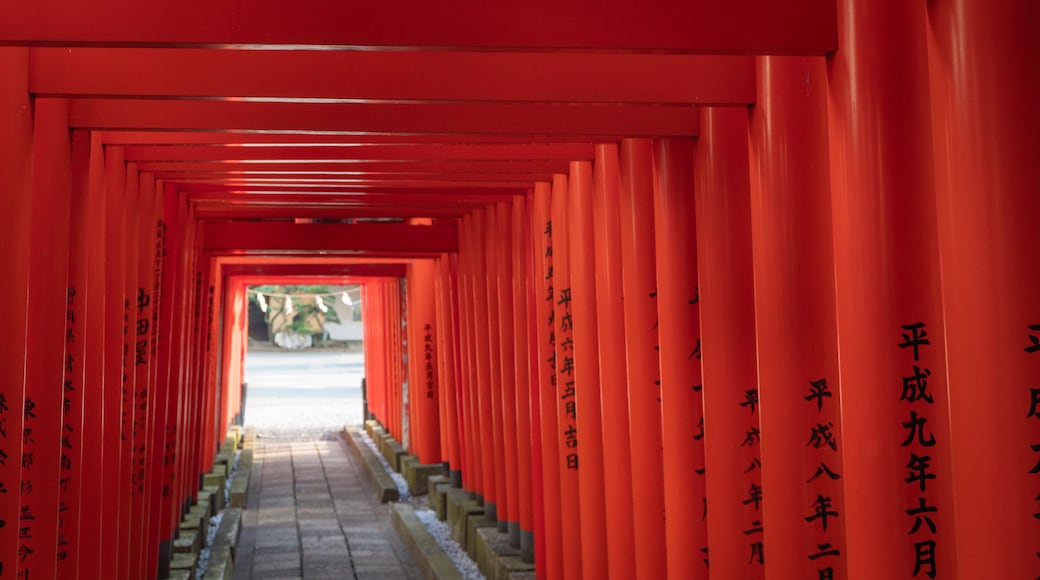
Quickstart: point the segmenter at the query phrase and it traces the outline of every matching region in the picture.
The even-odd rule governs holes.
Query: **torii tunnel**
[[[0,302],[6,315],[0,359],[0,578],[151,578],[162,568],[159,557],[239,410],[247,283],[335,279],[363,285],[367,402],[376,419],[426,464],[442,463],[535,560],[538,578],[1007,579],[1040,577],[1040,67],[1040,3],[1030,0],[660,0],[649,2],[424,2],[27,0],[7,3],[0,15]]]

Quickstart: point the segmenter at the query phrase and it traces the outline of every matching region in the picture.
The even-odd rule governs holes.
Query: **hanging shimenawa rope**
[[[266,313],[268,306],[267,299],[276,298],[288,301],[314,301],[323,312],[328,310],[328,302],[334,302],[338,296],[342,302],[349,306],[360,305],[360,300],[355,300],[349,295],[349,291],[316,293],[287,293],[267,292],[250,288],[246,291],[257,296],[257,301],[262,311]]]

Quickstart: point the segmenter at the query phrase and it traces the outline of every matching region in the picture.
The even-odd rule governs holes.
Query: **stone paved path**
[[[379,504],[342,438],[327,436],[322,440],[257,439],[247,510],[243,511],[243,525],[234,575],[235,580],[259,579],[270,580],[284,578],[384,580],[414,579],[420,577],[415,564],[391,528],[387,506]]]

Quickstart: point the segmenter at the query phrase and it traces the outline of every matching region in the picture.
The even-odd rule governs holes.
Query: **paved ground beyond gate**
[[[339,434],[318,440],[263,438],[257,440],[247,509],[243,514],[243,526],[235,566],[235,580],[257,579],[270,580],[282,578],[383,580],[418,579],[415,564],[391,528],[387,506],[379,503]]]

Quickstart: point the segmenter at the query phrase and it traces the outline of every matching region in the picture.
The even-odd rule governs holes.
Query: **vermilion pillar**
[[[461,363],[463,426],[464,450],[466,455],[465,470],[462,476],[462,483],[465,488],[479,497],[483,494],[481,455],[480,451],[483,443],[478,436],[480,419],[479,414],[479,402],[476,395],[477,371],[474,317],[473,275],[472,220],[468,215],[459,221],[459,275],[458,279],[460,334],[460,357]]]
[[[611,576],[633,579],[636,575],[634,545],[628,391],[625,340],[620,222],[620,183],[617,145],[596,145],[594,172],[593,226],[595,234],[595,288],[597,315],[600,392],[600,410],[603,454],[603,479],[607,561]]]
[[[447,379],[451,385],[451,393],[446,393],[448,412],[452,422],[451,437],[449,444],[451,457],[450,474],[453,487],[462,487],[462,473],[470,469],[467,455],[469,442],[463,438],[468,421],[464,409],[465,396],[463,380],[463,352],[461,334],[462,330],[460,309],[461,293],[459,257],[457,252],[444,257],[446,270],[444,284],[446,309],[445,314],[445,323],[452,333],[446,338],[451,370]]]
[[[557,303],[562,306],[564,319],[573,314],[572,346],[561,345],[564,367],[568,357],[573,357],[574,375],[561,382],[561,398],[567,411],[572,403],[577,405],[576,432],[572,433],[569,426],[564,432],[565,444],[569,447],[572,440],[577,445],[571,450],[578,455],[579,496],[581,516],[581,549],[583,576],[587,579],[607,577],[606,507],[605,494],[599,359],[599,334],[596,301],[596,284],[593,205],[593,179],[591,162],[571,162],[568,200],[569,288],[561,287]]]
[[[138,375],[135,365],[136,315],[139,271],[141,203],[135,183],[132,192],[127,186],[122,147],[104,147],[104,178],[106,250],[105,359],[105,385],[113,387],[106,390],[106,428],[114,428],[111,441],[118,459],[119,470],[109,480],[116,490],[118,504],[114,512],[116,549],[111,566],[117,577],[127,577],[132,556],[131,541],[134,518],[131,488],[133,440],[134,396]],[[118,415],[118,421],[110,420]]]
[[[956,575],[949,422],[932,148],[924,3],[838,2],[840,50],[829,59],[830,135],[836,300],[841,394],[845,492],[847,496],[845,524],[849,578],[944,577]]]
[[[18,553],[18,527],[21,439],[22,416],[20,407],[24,394],[25,331],[27,322],[30,233],[30,193],[33,121],[28,89],[29,50],[24,48],[0,48],[0,68],[6,72],[0,76],[0,123],[5,129],[0,136],[0,194],[9,204],[0,215],[0,271],[7,273],[6,280],[0,287],[0,303],[8,305],[11,325],[9,332],[11,342],[0,351],[0,420],[6,428],[0,435],[0,480],[0,531],[0,565],[11,574],[17,569]]]
[[[442,254],[435,262],[435,292],[436,326],[440,331],[436,335],[438,357],[437,366],[437,373],[439,388],[437,397],[439,420],[440,454],[443,462],[447,464],[449,469],[459,470],[460,461],[458,455],[457,418],[455,412],[455,367],[453,341],[455,335],[449,296],[450,275],[447,254]]]
[[[519,521],[517,504],[519,491],[517,454],[517,436],[516,369],[513,321],[513,260],[511,203],[497,203],[495,207],[497,230],[497,242],[493,249],[497,252],[496,282],[498,298],[498,319],[496,325],[499,337],[499,357],[503,452],[499,459],[504,468],[506,498],[505,509],[499,513],[499,532],[509,532],[510,543],[519,548]]]
[[[106,534],[113,539],[112,528],[102,531],[103,510],[114,510],[118,504],[118,487],[105,479],[105,473],[119,473],[118,421],[105,422],[106,413],[119,417],[119,384],[112,385],[106,382],[105,356],[109,337],[106,333],[107,282],[106,277],[107,247],[103,156],[100,136],[75,131],[73,138],[73,173],[74,181],[71,270],[70,279],[83,291],[77,295],[81,297],[87,316],[83,322],[82,345],[77,344],[76,353],[82,353],[84,402],[83,441],[83,466],[97,466],[84,470],[79,527],[80,548],[79,567],[81,577],[103,577],[113,572],[115,546],[106,549],[103,559],[102,539]],[[122,337],[117,336],[118,356],[121,371]],[[111,291],[122,296],[122,282]],[[118,306],[120,333],[122,306],[121,302]],[[121,269],[121,265],[113,264],[112,269]],[[106,251],[90,251],[100,247]]]
[[[620,148],[620,241],[624,291],[625,342],[626,346],[630,435],[632,452],[632,495],[636,571],[639,578],[662,578],[666,576],[661,420],[660,371],[658,352],[658,330],[654,228],[651,141],[643,139],[623,139]]]
[[[24,401],[7,404],[23,414],[21,459],[20,504],[16,525],[19,531],[17,573],[26,577],[55,578],[59,533],[61,479],[68,476],[62,469],[63,402],[67,393],[63,387],[65,362],[69,233],[68,226],[71,205],[70,148],[66,100],[47,100],[36,102],[33,151],[31,235],[28,315],[31,322],[27,328]]]
[[[741,445],[761,449],[765,559],[765,577],[810,578],[832,573],[835,578],[845,577],[845,547],[843,529],[846,514],[842,496],[842,449],[833,292],[834,285],[830,209],[825,91],[826,70],[823,58],[759,57],[757,66],[758,100],[752,111],[750,139],[752,251],[755,281],[756,332],[761,408],[760,431],[748,431]]]
[[[485,211],[476,211],[472,216],[471,247],[474,251],[472,260],[473,274],[471,282],[474,302],[473,318],[475,345],[475,356],[477,373],[474,385],[474,395],[478,405],[475,414],[479,416],[479,427],[478,436],[482,438],[481,449],[481,476],[483,501],[489,515],[494,515],[495,506],[498,500],[498,489],[496,483],[494,459],[495,455],[493,409],[491,394],[492,375],[490,365],[490,341],[488,325],[488,301],[486,259],[486,228]]]
[[[157,547],[150,555],[146,574],[162,575],[172,551],[174,518],[173,511],[174,448],[178,429],[178,401],[181,393],[177,360],[185,310],[181,305],[183,274],[179,266],[183,259],[179,250],[182,244],[184,225],[184,207],[175,191],[163,187],[163,226],[160,259],[162,274],[160,278],[162,300],[159,321],[159,355],[157,363],[155,416],[157,424],[150,441],[149,459],[151,470],[149,486],[156,509],[150,531],[149,544]],[[172,316],[175,309],[179,316]]]
[[[574,320],[571,305],[570,214],[568,176],[554,175],[551,200],[551,221],[549,225],[552,237],[553,259],[551,287],[546,291],[552,305],[550,344],[554,349],[550,354],[555,381],[553,393],[557,411],[557,423],[554,436],[558,446],[559,493],[560,499],[564,578],[582,578],[583,563],[579,476],[579,446],[577,436],[577,411],[574,389],[574,338],[573,334]]]
[[[668,577],[707,578],[705,551],[707,547],[705,522],[707,506],[704,490],[704,467],[703,444],[696,438],[703,424],[700,363],[701,354],[694,217],[693,139],[665,139],[654,142],[654,202],[661,381],[665,521]]]
[[[724,578],[763,578],[764,568],[755,545],[763,540],[761,461],[758,445],[742,445],[748,433],[760,429],[760,410],[755,343],[754,284],[752,269],[747,112],[744,108],[700,108],[700,133],[695,154],[697,240],[702,339],[706,347],[702,364],[705,425],[695,436],[704,441],[706,470],[705,485],[711,504],[707,520],[711,574]]]
[[[528,561],[532,561],[534,552],[533,539],[532,472],[531,465],[531,393],[532,389],[530,355],[531,339],[529,335],[528,304],[528,289],[530,246],[529,228],[526,218],[526,197],[516,196],[510,207],[512,242],[512,274],[511,278],[513,303],[512,316],[509,326],[513,333],[515,360],[515,390],[518,494],[517,517],[518,541],[513,545],[522,549],[522,554]]]
[[[491,469],[494,478],[495,494],[495,501],[486,507],[487,518],[497,521],[499,531],[507,532],[507,519],[509,511],[509,498],[506,466],[508,462],[505,439],[503,399],[504,395],[501,370],[502,364],[502,334],[501,321],[499,317],[500,301],[498,289],[502,258],[498,206],[492,203],[484,208],[485,222],[485,254],[486,274],[484,286],[487,298],[486,316],[489,341],[489,381],[485,387],[489,392],[491,428],[489,435],[494,451]]]
[[[959,578],[1035,577],[1040,569],[1040,406],[1040,268],[1040,250],[1035,242],[1040,203],[1036,190],[1040,172],[1035,153],[1040,149],[1040,122],[1036,108],[1040,85],[1035,69],[1040,59],[1035,23],[1040,21],[1040,4],[1005,0],[983,3],[952,0],[929,3],[929,48],[939,232],[948,373],[953,478],[955,482],[956,552]]]
[[[533,241],[533,272],[535,299],[534,317],[536,322],[534,356],[537,362],[535,387],[538,391],[539,407],[532,412],[538,412],[542,479],[534,484],[542,490],[543,535],[536,537],[536,569],[539,576],[549,579],[562,578],[564,573],[561,498],[558,492],[560,479],[557,428],[557,389],[555,345],[554,281],[554,248],[552,232],[551,200],[552,190],[548,182],[536,182],[533,196],[530,230]]]
[[[158,298],[153,288],[153,272],[156,205],[154,180],[148,176],[126,175],[125,163],[120,163],[124,176],[127,197],[138,197],[138,217],[131,232],[137,248],[129,270],[135,281],[136,302],[131,309],[130,340],[131,346],[128,357],[134,376],[133,389],[125,393],[131,407],[131,417],[127,439],[131,442],[128,456],[129,486],[126,499],[131,505],[131,517],[128,523],[128,572],[131,576],[142,574],[145,535],[143,525],[147,524],[149,516],[146,512],[147,442],[149,434],[152,387],[151,379],[154,362],[154,337],[153,321]]]
[[[409,347],[409,365],[411,376],[409,396],[415,413],[410,420],[410,427],[415,447],[412,451],[424,465],[441,462],[438,417],[437,345],[435,336],[438,332],[434,298],[435,266],[432,260],[416,260],[407,265],[408,321],[411,332]]]

